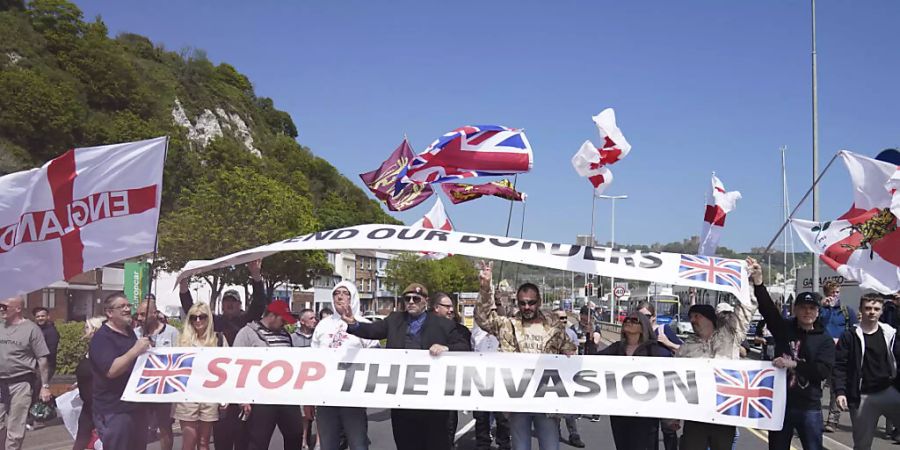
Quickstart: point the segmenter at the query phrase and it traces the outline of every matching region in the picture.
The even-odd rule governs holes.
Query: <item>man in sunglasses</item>
[[[346,309],[336,311],[347,324],[347,332],[361,338],[377,340],[387,339],[386,347],[393,349],[415,349],[428,350],[435,357],[446,351],[467,351],[471,348],[468,339],[461,334],[453,321],[433,313],[426,312],[428,292],[424,286],[418,283],[412,283],[403,292],[402,298],[405,302],[405,311],[392,313],[383,320],[372,323],[363,323],[357,320],[352,313]],[[447,432],[447,412],[442,410],[392,409],[391,414],[393,434],[397,450],[449,450],[452,443]]]
[[[492,264],[481,262],[480,291],[475,311],[475,321],[482,329],[498,338],[501,352],[562,354],[571,355],[576,353],[577,347],[566,334],[565,324],[552,314],[546,314],[541,311],[541,300],[539,288],[530,282],[520,285],[516,293],[516,305],[519,311],[511,317],[500,316],[493,308],[495,302],[492,293]],[[508,413],[512,440],[512,448],[517,449],[530,449],[532,430],[534,428],[541,450],[559,450],[559,429],[556,419],[542,413]]]

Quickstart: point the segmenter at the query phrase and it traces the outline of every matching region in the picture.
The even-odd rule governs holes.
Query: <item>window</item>
[[[55,308],[55,297],[56,289],[42,289],[42,306],[51,309]]]

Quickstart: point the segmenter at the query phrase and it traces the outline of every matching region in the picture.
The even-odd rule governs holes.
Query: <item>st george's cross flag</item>
[[[887,187],[892,196],[891,209],[894,216],[900,219],[900,167],[898,167],[894,174],[889,181]]]
[[[446,231],[454,231],[453,223],[447,215],[443,204],[440,198],[438,198],[430,211],[422,218],[412,224],[411,227],[418,228],[432,229]],[[421,252],[421,257],[424,259],[437,260],[445,258],[448,254],[431,252]]]
[[[399,192],[408,183],[424,184],[442,182],[473,177],[505,175],[528,172],[533,166],[533,156],[531,147],[523,130],[493,125],[478,125],[461,127],[445,134],[435,141],[424,151],[411,160],[399,175],[395,190]]]
[[[593,118],[602,140],[602,144],[599,148],[589,140],[585,141],[571,160],[574,169],[580,176],[587,177],[597,194],[601,194],[612,182],[613,178],[612,173],[607,166],[614,164],[626,156],[632,148],[616,124],[615,114],[613,108],[607,108]]]
[[[713,174],[711,180],[711,189],[707,194],[707,203],[705,207],[699,246],[698,251],[698,255],[714,255],[723,231],[727,214],[735,209],[737,200],[741,199],[741,195],[739,191],[726,192],[723,183]]]
[[[900,291],[900,232],[897,228],[898,217],[891,212],[894,193],[890,184],[897,171],[897,165],[870,158],[847,151],[841,151],[840,154],[850,174],[853,187],[853,204],[849,210],[837,219],[824,222],[815,222],[797,219],[790,221],[800,238],[809,249],[818,255],[823,262],[844,277],[858,281],[862,288],[875,290],[884,294]]]
[[[163,168],[166,150],[166,137],[137,142],[72,149],[41,167],[0,177],[0,298],[27,293],[100,266],[154,251],[155,247],[162,187]]]

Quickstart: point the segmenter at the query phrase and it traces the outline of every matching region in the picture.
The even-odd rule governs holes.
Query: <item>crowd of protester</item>
[[[757,307],[762,317],[751,340],[762,345],[761,358],[787,371],[786,406],[783,429],[768,432],[768,447],[774,450],[788,450],[796,433],[804,450],[823,449],[823,435],[836,431],[842,412],[849,412],[855,449],[871,449],[879,417],[887,417],[888,433],[899,439],[894,424],[900,424],[900,343],[897,338],[896,297],[867,294],[858,299],[858,309],[840,300],[840,285],[826,281],[822,293],[802,292],[793,300],[791,315],[784,315],[764,287],[761,266],[750,257],[747,261],[753,295],[750,304],[691,305],[688,314],[694,333],[682,339],[667,325],[658,324],[654,304],[644,301],[626,314],[617,339],[606,340],[595,309],[585,305],[572,320],[565,310],[546,311],[537,285],[524,283],[513,292],[494,288],[491,264],[480,264],[480,289],[471,330],[462,324],[456,299],[415,282],[402,291],[403,307],[375,323],[361,315],[359,294],[353,282],[342,281],[332,288],[332,309],[291,311],[287,302],[267,298],[258,260],[248,264],[254,294],[244,312],[237,291],[226,291],[221,298],[222,314],[214,315],[207,303],[195,303],[184,281],[179,289],[186,320],[180,332],[156,311],[150,295],[133,310],[124,293],[113,294],[102,300],[103,316],[87,319],[83,330],[89,349],[75,368],[76,385],[83,403],[73,450],[90,449],[99,438],[105,450],[142,450],[156,436],[163,450],[174,448],[173,424],[177,419],[182,433],[182,450],[205,449],[266,450],[277,426],[287,449],[368,450],[368,416],[365,407],[203,403],[143,404],[120,400],[137,358],[152,347],[241,347],[384,348],[427,350],[432,355],[463,351],[627,357],[740,359],[746,350],[748,326]],[[22,449],[31,404],[51,401],[50,381],[55,372],[59,335],[46,308],[33,309],[34,322],[25,318],[22,297],[0,300],[0,450]],[[476,450],[530,449],[535,437],[541,450],[558,450],[562,441],[576,448],[587,447],[578,430],[578,420],[601,421],[599,416],[474,411]],[[740,433],[736,427],[711,423],[627,416],[609,416],[613,445],[620,450],[671,450],[734,450]],[[458,411],[394,409],[390,411],[394,444],[398,450],[449,450],[455,447]],[[826,386],[831,397],[825,415],[821,409]],[[594,448],[608,448],[608,443],[592,443]],[[564,441],[560,429],[564,425],[568,436]]]

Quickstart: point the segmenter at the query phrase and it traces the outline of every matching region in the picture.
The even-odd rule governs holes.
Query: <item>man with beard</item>
[[[500,316],[494,308],[495,302],[492,291],[492,264],[481,262],[480,291],[475,311],[475,321],[482,329],[498,338],[501,352],[562,354],[571,355],[576,353],[577,347],[568,337],[565,330],[565,324],[552,315],[544,314],[541,310],[541,300],[539,287],[531,283],[525,283],[517,288],[516,297],[517,313],[510,317]],[[509,422],[512,439],[512,447],[516,449],[529,449],[533,428],[536,434],[541,450],[559,450],[559,427],[556,419],[544,413],[508,413]]]

